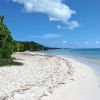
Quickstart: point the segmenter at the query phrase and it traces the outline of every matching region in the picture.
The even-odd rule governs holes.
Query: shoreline
[[[95,71],[96,75],[100,78],[100,64],[97,63],[90,60],[80,59],[77,60],[77,61],[86,65],[90,67]]]
[[[99,75],[100,77],[100,66],[99,68],[100,64],[97,58],[95,59],[94,60],[95,56],[94,58],[89,58],[88,56],[88,58],[77,55],[78,56],[73,55],[69,54],[71,55],[67,54],[69,55],[65,54],[66,55],[62,54],[57,53],[59,54],[50,53],[52,54],[45,52],[40,52],[42,51],[38,52],[38,51],[34,53],[41,53],[51,55],[64,56],[65,57],[74,59],[79,62],[89,66],[93,68],[95,71],[96,69],[97,75]]]
[[[44,54],[42,53],[24,52],[22,53],[17,53],[13,54],[13,57],[17,58],[17,61],[20,61],[25,64],[22,66],[14,66],[10,67],[8,66],[0,68],[0,100],[5,100],[3,99],[10,100],[22,100],[20,99],[27,100],[72,100],[100,100],[100,83],[98,78],[95,73],[95,72],[92,68],[87,65],[81,63],[72,58],[67,58],[63,56],[51,55]]]

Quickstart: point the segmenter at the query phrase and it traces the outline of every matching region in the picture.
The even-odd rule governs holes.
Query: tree
[[[20,52],[24,51],[24,45],[22,43],[15,41],[14,42],[14,52]]]
[[[14,46],[12,45],[13,43],[13,39],[9,30],[5,24],[3,22],[4,17],[2,16],[0,16],[0,57],[3,58],[9,58],[13,52]]]
[[[34,42],[26,42],[18,41],[14,41],[8,28],[4,23],[4,21],[3,23],[4,17],[2,16],[0,16],[0,58],[10,58],[12,53],[15,52],[20,52],[28,50],[30,51],[39,50],[43,50],[47,48],[45,47],[44,46]]]
[[[0,23],[3,23],[4,16],[0,16]]]

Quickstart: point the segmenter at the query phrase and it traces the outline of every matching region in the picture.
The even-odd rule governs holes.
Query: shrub
[[[13,39],[8,28],[7,27],[3,22],[4,17],[0,16],[0,58],[10,58],[10,57],[13,52],[14,47],[13,44]]]

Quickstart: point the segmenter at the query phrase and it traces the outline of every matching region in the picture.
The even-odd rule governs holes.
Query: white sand
[[[96,75],[93,69],[90,68],[90,67],[80,63],[74,60],[75,59],[60,57],[62,56],[53,56],[42,54],[35,54],[37,53],[32,54],[31,52],[28,52],[24,53],[15,53],[13,56],[17,58],[17,61],[23,62],[25,64],[22,66],[14,66],[8,67],[10,66],[2,67],[0,69],[0,100],[100,100],[100,88],[99,79]]]

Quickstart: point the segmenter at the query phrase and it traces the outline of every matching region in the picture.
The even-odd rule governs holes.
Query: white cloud
[[[76,28],[80,27],[79,23],[76,21],[69,21],[65,23],[66,25],[66,26],[58,25],[57,24],[57,29],[62,29],[63,30],[67,29],[67,27],[68,25],[68,29],[73,30]]]
[[[46,34],[43,36],[41,37],[45,39],[50,39],[59,38],[61,36],[57,34]]]
[[[24,10],[27,12],[35,12],[44,13],[48,15],[50,20],[58,20],[65,21],[71,18],[72,14],[75,14],[75,11],[70,9],[69,7],[62,2],[62,0],[13,0],[11,1],[19,3],[23,5],[24,5]]]
[[[48,39],[52,39],[59,38],[61,36],[57,34],[45,34],[40,36],[36,35],[38,36],[33,35],[35,36],[29,36],[33,38],[37,38]]]
[[[79,23],[76,21],[72,21],[67,23],[69,29],[72,30],[79,27]]]
[[[100,41],[95,41],[96,44],[99,44],[100,42]]]
[[[35,36],[31,35],[30,37],[35,38],[41,38],[41,36]]]
[[[84,42],[84,44],[89,44],[89,42]]]
[[[61,25],[57,25],[57,29],[62,29],[62,26]]]
[[[66,24],[67,23],[70,22],[67,24],[69,27],[69,29],[73,29],[77,27],[78,25],[79,24],[75,21],[69,22],[72,15],[76,13],[74,10],[70,9],[70,7],[65,4],[63,0],[13,0],[11,1],[16,2],[23,5],[24,7],[24,11],[28,12],[29,13],[33,12],[34,14],[34,12],[47,14],[50,20],[53,21],[60,21]]]
[[[61,42],[64,44],[66,44],[68,42],[65,40]]]
[[[57,24],[57,29],[60,30],[65,30],[67,27],[66,26],[58,25]]]

